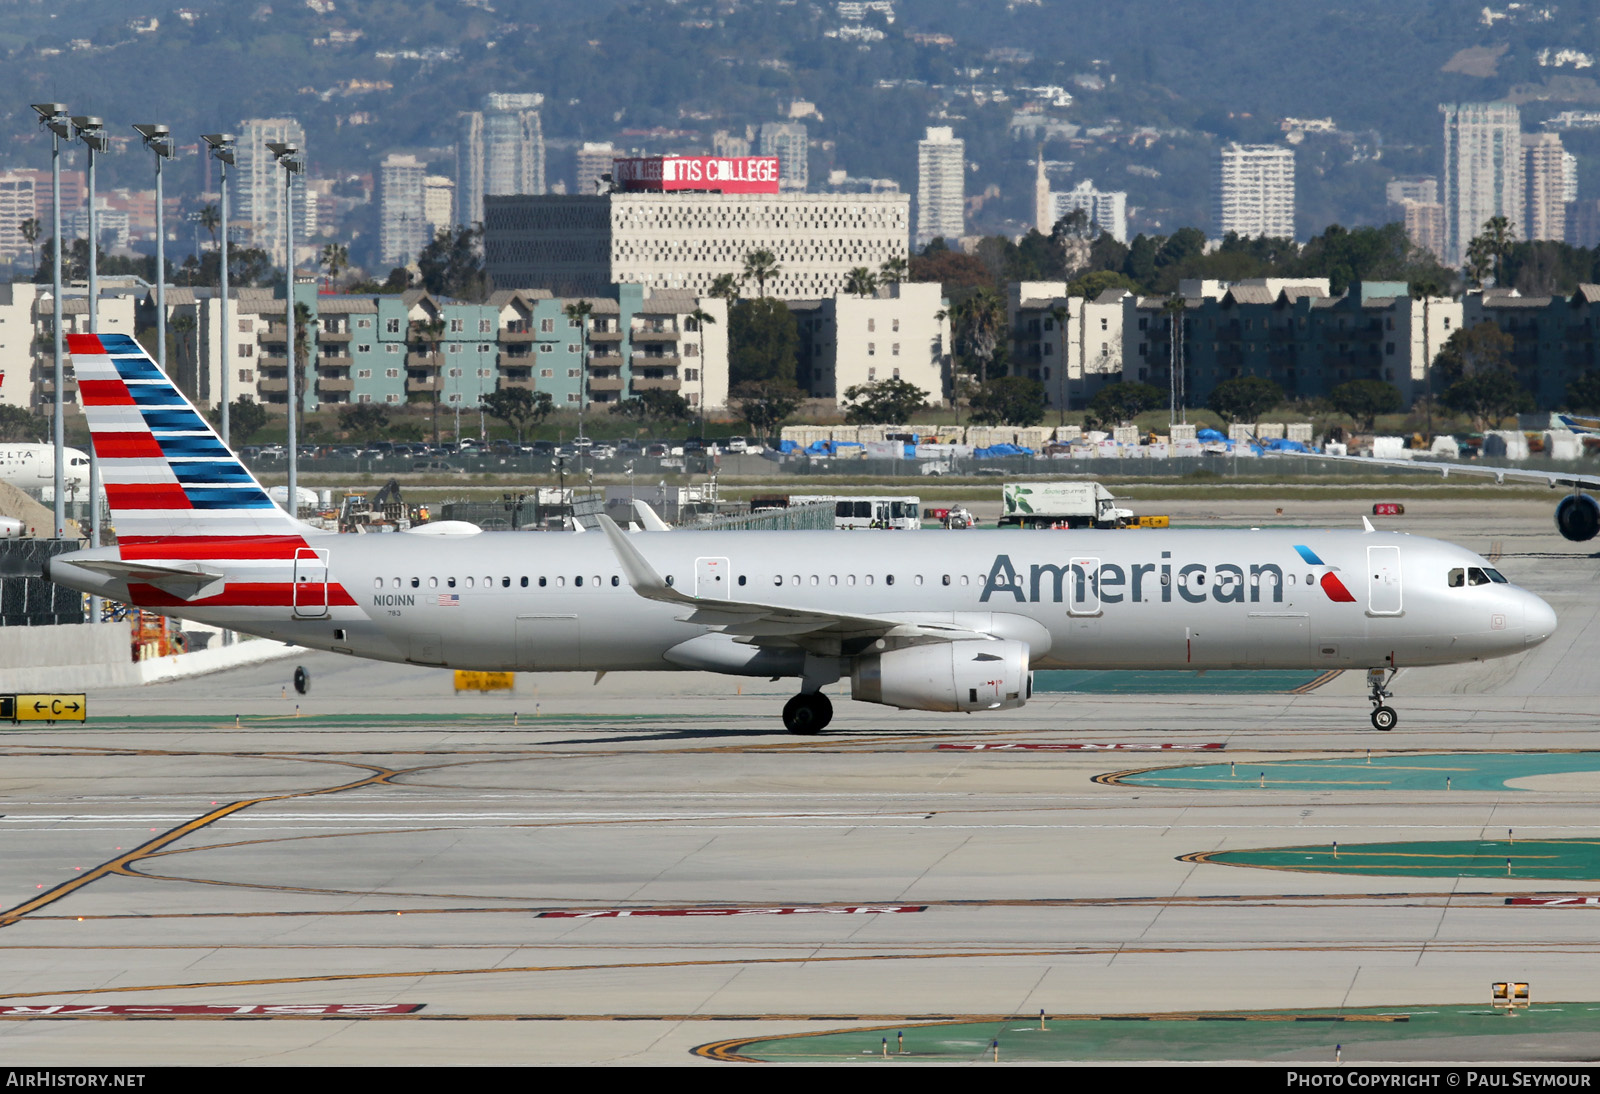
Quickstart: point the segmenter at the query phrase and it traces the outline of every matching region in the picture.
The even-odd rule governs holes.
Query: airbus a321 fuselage
[[[801,680],[783,718],[791,732],[816,733],[832,718],[824,687],[848,677],[852,698],[906,709],[976,711],[1020,707],[1030,698],[1032,669],[1340,668],[1369,670],[1375,727],[1394,725],[1386,685],[1400,668],[1468,662],[1519,653],[1551,635],[1556,617],[1544,600],[1510,583],[1482,558],[1450,543],[1379,531],[1293,530],[856,535],[833,532],[625,532],[603,517],[598,534],[497,533],[450,521],[386,536],[331,535],[282,513],[136,343],[121,336],[72,335],[73,360],[119,536],[119,546],[56,556],[47,576],[70,587],[182,617],[319,649],[390,661],[479,670],[695,670]]]

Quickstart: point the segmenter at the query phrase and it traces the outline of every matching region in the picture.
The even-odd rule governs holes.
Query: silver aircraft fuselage
[[[1449,543],[1401,534],[1339,530],[1262,529],[1234,531],[1154,530],[972,533],[642,532],[626,538],[674,590],[705,601],[729,600],[939,625],[1026,643],[1033,669],[1395,668],[1468,662],[1518,653],[1552,634],[1556,616],[1541,598],[1502,579],[1470,584],[1451,574],[1494,571],[1483,558]],[[481,670],[705,670],[748,675],[800,675],[805,655],[768,627],[759,640],[692,620],[683,606],[638,595],[605,534],[487,533],[306,536],[294,559],[229,559],[224,583],[189,599],[75,565],[81,559],[118,559],[116,547],[61,556],[49,564],[52,581],[214,625],[364,658]],[[845,641],[838,656],[862,652]]]

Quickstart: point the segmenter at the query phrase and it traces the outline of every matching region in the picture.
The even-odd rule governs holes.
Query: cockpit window
[[[1507,583],[1507,579],[1496,570],[1485,567],[1470,567],[1468,568],[1455,568],[1448,571],[1447,583],[1449,587],[1456,588],[1464,586],[1479,586],[1494,583]]]

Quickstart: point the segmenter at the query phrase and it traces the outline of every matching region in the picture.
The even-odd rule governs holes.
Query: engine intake
[[[1592,496],[1577,493],[1566,496],[1557,506],[1555,517],[1558,529],[1566,540],[1581,542],[1593,539],[1600,531],[1600,506]]]
[[[907,709],[950,712],[1019,708],[1031,697],[1032,677],[1029,667],[1029,646],[1018,641],[973,639],[918,645],[856,657],[851,671],[852,699]]]

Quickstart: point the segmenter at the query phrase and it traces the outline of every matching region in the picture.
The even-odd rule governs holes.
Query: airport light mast
[[[60,147],[62,139],[72,140],[77,132],[65,105],[58,103],[31,104],[41,122],[52,134],[53,315],[54,357],[54,386],[52,428],[54,451],[54,480],[53,539],[65,539],[65,472],[63,391],[64,385],[64,338],[63,334]]]

